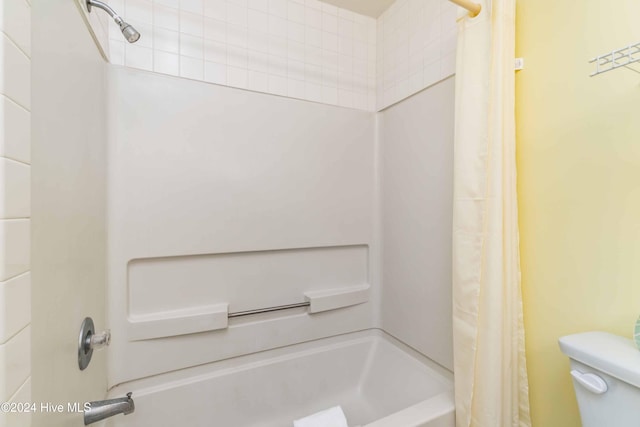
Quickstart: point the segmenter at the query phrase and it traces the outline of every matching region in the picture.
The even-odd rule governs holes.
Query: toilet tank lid
[[[640,352],[632,340],[605,332],[586,332],[563,337],[558,340],[562,352],[570,358],[640,388]]]

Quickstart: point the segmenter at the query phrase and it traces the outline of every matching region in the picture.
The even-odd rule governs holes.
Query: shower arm
[[[121,31],[126,40],[130,43],[134,43],[139,40],[140,34],[134,27],[124,21],[124,19],[117,14],[109,5],[101,1],[97,0],[86,0],[86,4],[87,10],[90,14],[92,7],[95,7],[103,10],[109,14],[110,16],[120,28]]]
[[[97,0],[86,0],[87,11],[90,12],[92,7],[96,7],[103,10],[107,12],[114,21],[120,26],[124,21],[109,5],[101,1]]]

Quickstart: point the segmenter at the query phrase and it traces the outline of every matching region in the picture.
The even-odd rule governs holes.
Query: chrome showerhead
[[[121,31],[126,40],[130,43],[134,43],[139,40],[140,36],[140,34],[134,27],[127,23],[123,21],[120,25]]]
[[[86,0],[87,11],[90,12],[92,7],[96,7],[101,9],[105,11],[112,17],[115,22],[119,26],[122,33],[126,40],[130,43],[134,43],[139,40],[140,34],[134,27],[124,21],[110,6],[103,2],[98,0]]]

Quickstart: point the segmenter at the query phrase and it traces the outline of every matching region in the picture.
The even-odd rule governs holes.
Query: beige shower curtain
[[[478,17],[469,18],[461,8],[459,23],[456,86],[456,115],[454,161],[453,292],[454,360],[457,427],[489,427],[530,426],[527,373],[525,357],[519,258],[515,152],[515,70],[515,0],[482,0],[483,9]]]

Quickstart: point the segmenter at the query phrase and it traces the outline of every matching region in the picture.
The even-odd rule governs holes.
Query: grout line
[[[28,270],[24,272],[3,281],[0,281],[0,285],[3,285],[10,281],[20,278],[23,276],[25,276],[31,273],[31,270]]]
[[[12,335],[5,340],[5,341],[0,343],[0,347],[4,346],[6,345],[20,334],[27,328],[30,326],[31,326],[31,319],[28,323]]]
[[[21,53],[30,61],[31,61],[31,57],[29,53],[28,55],[9,34],[3,30],[0,30],[0,34],[1,32],[11,44]]]
[[[6,401],[13,402],[18,393],[22,390],[31,379],[32,378],[31,371],[30,369],[30,373],[29,375],[24,382],[20,384],[18,388]],[[26,403],[28,402],[24,402],[22,403]]]
[[[20,160],[15,159],[6,155],[0,155],[0,159],[2,159],[7,160],[11,162],[17,163],[24,166],[31,167],[31,164],[25,162]]]

